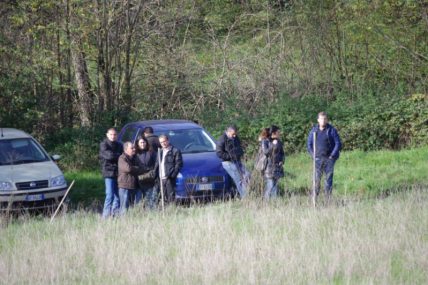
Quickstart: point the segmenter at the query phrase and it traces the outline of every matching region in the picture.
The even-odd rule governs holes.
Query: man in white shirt
[[[159,135],[159,141],[161,145],[160,157],[161,159],[159,167],[160,167],[160,183],[162,183],[163,188],[165,192],[165,201],[168,203],[175,201],[175,191],[176,179],[179,172],[183,165],[181,151],[170,144],[169,139],[167,135]]]

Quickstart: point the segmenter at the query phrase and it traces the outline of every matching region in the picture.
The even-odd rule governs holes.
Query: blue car
[[[183,160],[183,166],[177,177],[176,184],[176,200],[180,201],[204,198],[226,198],[232,195],[232,183],[230,178],[222,166],[221,161],[216,154],[216,144],[212,136],[199,125],[193,122],[185,120],[153,120],[149,121],[142,121],[130,123],[124,126],[120,132],[118,137],[120,142],[130,141],[134,143],[139,136],[143,136],[143,131],[145,127],[152,127],[156,135],[166,134],[169,138],[170,143],[182,152]]]

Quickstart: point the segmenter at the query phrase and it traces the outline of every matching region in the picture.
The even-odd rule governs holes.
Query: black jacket
[[[283,163],[284,165],[285,155],[282,142],[278,139],[273,139],[275,140],[269,141],[267,149],[264,145],[263,150],[264,154],[267,155],[268,159],[267,165],[264,173],[265,177],[270,178],[279,178],[284,176]]]
[[[123,147],[121,143],[116,141],[112,142],[106,138],[105,140],[100,143],[100,147],[99,156],[101,166],[102,174],[104,178],[117,178],[118,174],[118,160],[119,156],[123,153]]]
[[[158,136],[157,136],[153,134],[147,134],[149,135],[145,135],[145,137],[147,140],[149,144],[152,148],[153,150],[157,152],[160,147],[161,149],[161,147]]]
[[[216,146],[216,152],[218,157],[224,161],[240,161],[244,153],[244,152],[239,139],[238,137],[232,138],[228,138],[225,132],[218,140]]]
[[[141,152],[136,154],[136,155],[140,162],[140,164],[146,168],[147,172],[146,172],[139,176],[139,183],[141,187],[151,187],[155,185],[155,179],[157,176],[157,172],[158,172],[157,168],[155,168],[157,160],[157,152],[153,151],[143,151]]]
[[[166,154],[165,161],[165,171],[167,178],[171,179],[175,179],[183,165],[183,163],[181,151],[173,146],[171,146],[171,150]],[[163,148],[160,152],[160,158],[162,161],[163,155]],[[157,164],[155,168],[157,168]]]

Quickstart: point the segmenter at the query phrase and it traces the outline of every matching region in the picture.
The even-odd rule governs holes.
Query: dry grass
[[[428,284],[428,189],[415,189],[380,200],[346,201],[340,206],[336,205],[314,209],[309,206],[306,198],[280,199],[269,204],[264,204],[255,199],[192,207],[170,207],[165,214],[134,209],[125,217],[106,221],[100,220],[99,216],[91,213],[77,212],[60,217],[51,225],[47,219],[22,218],[0,229],[0,284],[44,284],[48,283],[65,284],[77,283],[92,284],[303,284],[335,283]]]

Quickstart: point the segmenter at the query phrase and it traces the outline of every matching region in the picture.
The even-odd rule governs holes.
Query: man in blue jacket
[[[333,126],[328,123],[328,118],[326,112],[320,112],[318,115],[318,125],[313,127],[309,134],[307,142],[307,149],[312,158],[315,159],[315,187],[316,195],[318,195],[320,190],[320,181],[323,174],[325,175],[325,183],[324,190],[328,201],[332,192],[334,165],[339,156],[342,144],[338,132]],[[314,132],[315,133],[316,140],[314,142]],[[315,155],[314,152],[314,143],[315,145]]]

